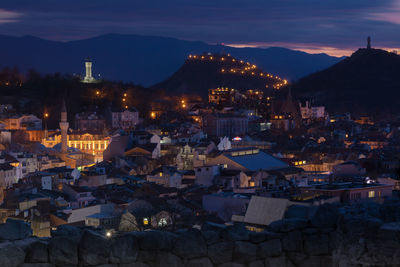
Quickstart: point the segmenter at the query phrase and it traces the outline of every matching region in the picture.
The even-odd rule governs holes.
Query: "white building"
[[[195,183],[198,185],[209,186],[213,185],[213,181],[214,177],[220,174],[220,172],[221,166],[215,165],[211,166],[204,166],[198,167],[194,169],[195,173]]]
[[[112,112],[112,127],[115,128],[130,129],[134,127],[138,124],[139,124],[139,112],[134,108],[130,108],[132,109],[128,109],[121,111]]]
[[[321,119],[325,118],[327,114],[326,115],[325,107],[323,106],[317,106],[315,107],[310,104],[307,100],[305,106],[302,106],[302,104],[300,104],[300,110],[302,118],[303,119]]]
[[[1,119],[0,119],[2,126],[3,124],[3,129],[8,130],[42,130],[42,120],[37,117],[34,115],[18,115],[10,117]]]
[[[182,174],[176,169],[177,168],[164,166],[154,170],[151,174],[147,175],[147,181],[156,183],[157,184],[162,185],[166,187],[170,187],[181,188],[182,182]]]

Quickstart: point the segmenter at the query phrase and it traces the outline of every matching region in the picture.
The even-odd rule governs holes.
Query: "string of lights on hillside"
[[[244,66],[233,68],[228,69],[222,68],[220,73],[228,73],[233,74],[248,75],[256,77],[257,76],[263,78],[270,79],[274,79],[278,81],[272,87],[278,90],[283,86],[287,85],[288,81],[277,76],[269,73],[262,72],[258,69],[256,65],[249,63],[251,62],[246,62],[242,60],[237,60],[231,57],[229,53],[226,57],[224,56],[202,55],[194,55],[190,54],[187,59],[195,60],[199,60],[218,61],[225,62],[230,61],[233,63],[239,63]],[[269,85],[266,85],[266,88],[269,88]]]

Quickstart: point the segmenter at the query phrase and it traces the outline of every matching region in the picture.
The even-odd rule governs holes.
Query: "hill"
[[[199,54],[204,52],[219,53],[223,51],[248,61],[290,80],[299,78],[337,63],[341,59],[323,54],[316,55],[277,47],[263,49],[257,48],[235,48],[218,45],[210,45],[203,42],[184,41],[172,38],[149,36],[108,34],[92,38],[75,41],[63,42],[50,41],[30,36],[16,37],[0,35],[0,68],[17,66],[20,70],[24,72],[32,68],[44,74],[51,74],[57,72],[65,74],[84,74],[84,68],[83,59],[89,56],[94,59],[93,68],[94,74],[99,74],[108,80],[131,82],[148,86],[161,82],[173,74],[184,62],[186,57],[191,53]]]
[[[327,69],[310,75],[301,79],[292,86],[293,91],[296,96],[305,99],[310,99],[319,104],[325,105],[330,112],[352,112],[358,114],[368,114],[393,112],[400,113],[400,107],[398,104],[398,99],[400,95],[400,56],[383,50],[375,49],[360,49],[349,57]]]
[[[233,57],[229,54],[213,54],[212,53],[197,55],[189,55],[186,61],[177,72],[172,75],[169,79],[152,87],[155,90],[160,90],[166,93],[179,94],[195,94],[206,98],[208,93],[208,89],[220,87],[231,88],[241,90],[258,89],[271,94],[275,89],[279,89],[287,84],[287,81],[273,74],[265,72],[254,64]]]

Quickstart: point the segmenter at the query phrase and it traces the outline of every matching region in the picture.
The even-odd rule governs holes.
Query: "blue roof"
[[[244,155],[233,156],[229,153],[225,154],[225,156],[242,166],[249,170],[253,171],[264,170],[272,170],[276,169],[285,168],[289,166],[288,164],[264,152],[260,151],[259,152],[254,154]]]

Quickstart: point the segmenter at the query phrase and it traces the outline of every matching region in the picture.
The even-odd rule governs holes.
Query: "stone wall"
[[[342,211],[346,208],[331,205],[327,205],[317,208],[292,207],[286,214],[286,218],[272,223],[265,232],[249,232],[241,225],[222,227],[206,224],[200,229],[186,229],[175,232],[151,231],[127,233],[108,238],[103,233],[88,229],[77,228],[70,226],[60,226],[51,239],[30,237],[30,228],[25,223],[11,220],[0,226],[0,266],[21,266],[25,267],[58,266],[114,266],[135,267],[158,266],[231,267],[312,266],[350,266],[354,265],[375,266],[391,266],[400,264],[400,204],[395,205],[358,207]]]

